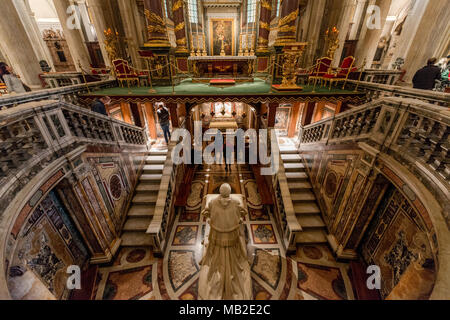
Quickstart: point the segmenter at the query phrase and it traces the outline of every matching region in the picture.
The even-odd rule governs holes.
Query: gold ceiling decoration
[[[288,15],[284,17],[279,20],[279,27],[280,27],[289,23],[295,20],[297,17],[299,13],[299,9],[296,10],[292,12]]]

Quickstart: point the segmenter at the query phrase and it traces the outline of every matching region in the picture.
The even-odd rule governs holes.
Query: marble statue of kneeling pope
[[[242,200],[242,195],[232,195],[230,185],[226,183],[220,187],[220,195],[207,195],[205,208],[202,212],[208,219],[210,228],[208,237],[205,242],[204,255],[200,263],[201,266],[199,278],[199,300],[252,300],[252,291],[250,267],[247,256],[246,243],[242,225],[243,218],[247,213]]]

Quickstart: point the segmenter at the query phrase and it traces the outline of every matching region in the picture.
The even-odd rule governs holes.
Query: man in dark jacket
[[[435,65],[437,58],[432,58],[428,60],[427,64],[428,65],[417,71],[412,80],[414,88],[419,89],[428,90],[432,90],[435,86],[435,80],[439,80],[441,76],[440,68]]]
[[[95,99],[93,103],[92,104],[92,111],[108,116],[107,110],[106,109],[106,105],[109,105],[111,101],[111,99],[107,96],[106,96],[99,99]]]
[[[167,144],[168,144],[171,137],[170,128],[170,116],[169,112],[167,108],[160,104],[158,108],[157,113],[159,119],[160,125],[163,131],[165,140]]]

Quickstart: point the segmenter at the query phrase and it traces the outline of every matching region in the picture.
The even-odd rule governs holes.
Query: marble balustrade
[[[14,194],[15,190],[20,189],[28,183],[32,178],[46,167],[52,165],[60,159],[67,157],[76,149],[83,145],[106,146],[116,147],[123,152],[147,152],[149,140],[144,129],[126,123],[65,102],[54,100],[30,102],[0,112],[0,213],[8,203],[9,196]]]
[[[78,94],[87,93],[89,88],[90,92],[117,86],[116,80],[107,80],[105,81],[101,81],[84,84],[80,84],[56,88],[34,91],[20,94],[6,95],[0,96],[0,109],[14,107],[18,105],[33,101],[38,101],[50,99],[60,99],[67,102],[76,104],[78,101]]]
[[[334,116],[306,126],[301,129],[299,149],[317,148],[327,145],[356,144],[364,143],[373,148],[374,154],[383,154],[391,156],[410,171],[415,173],[442,203],[448,203],[448,191],[450,187],[450,157],[449,153],[450,145],[449,141],[450,133],[450,114],[441,107],[418,100],[394,97],[384,97]]]
[[[352,80],[348,80],[347,89],[355,89],[357,85],[359,91],[366,91],[367,95],[368,101],[374,100],[383,97],[400,97],[416,99],[424,101],[428,103],[440,106],[447,107],[450,105],[450,94],[436,91],[415,89],[414,88],[399,86],[371,82]]]

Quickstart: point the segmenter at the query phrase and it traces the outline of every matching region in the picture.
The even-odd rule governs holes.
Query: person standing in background
[[[432,58],[428,60],[427,64],[428,65],[417,71],[412,80],[413,84],[413,88],[425,90],[433,90],[436,84],[436,80],[441,80],[441,71],[439,67],[435,66],[437,60],[436,58]]]
[[[111,101],[110,97],[106,96],[105,96],[98,99],[97,97],[96,101],[95,99],[92,105],[92,111],[99,113],[103,115],[108,116],[107,109],[106,111],[106,106],[110,104],[111,102]]]
[[[161,128],[163,131],[166,144],[168,144],[171,138],[170,127],[170,116],[169,112],[167,108],[161,104],[160,104],[157,110],[157,113]]]
[[[9,94],[14,93],[18,93],[16,94],[28,92],[27,91],[24,85],[20,79],[14,72],[12,68],[4,62],[0,62],[0,78],[5,84],[7,88]]]

